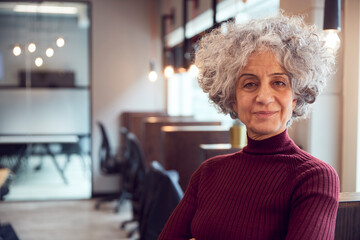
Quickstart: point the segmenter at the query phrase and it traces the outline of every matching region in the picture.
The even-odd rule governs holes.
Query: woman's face
[[[247,65],[243,69],[236,83],[236,101],[233,105],[234,109],[238,114],[239,118],[246,126],[249,137],[256,140],[262,140],[276,135],[284,131],[287,123],[292,116],[292,112],[296,105],[296,99],[294,99],[290,80],[283,68],[279,64],[274,54],[270,51],[263,51],[265,52],[254,53],[249,57]]]

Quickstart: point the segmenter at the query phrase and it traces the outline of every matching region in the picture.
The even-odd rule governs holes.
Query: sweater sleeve
[[[288,231],[286,238],[290,240],[299,239],[314,239],[319,240],[334,239],[335,226],[339,194],[339,179],[335,170],[330,166],[322,162],[313,162],[305,164],[298,169],[300,173],[296,178],[296,185],[292,197],[291,207],[289,216]]]
[[[173,212],[169,218],[162,231],[159,237],[159,240],[181,240],[188,239],[192,238],[191,229],[191,223],[197,208],[197,191],[201,173],[199,168],[192,176],[188,187],[185,193],[183,198]]]

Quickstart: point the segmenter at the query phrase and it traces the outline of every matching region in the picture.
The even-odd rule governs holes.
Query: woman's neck
[[[262,140],[256,140],[248,136],[248,142],[247,146],[245,146],[243,151],[250,154],[254,154],[258,155],[263,154],[290,154],[295,152],[299,150],[299,149],[294,142],[290,139],[286,130],[285,130],[279,134],[270,137]]]

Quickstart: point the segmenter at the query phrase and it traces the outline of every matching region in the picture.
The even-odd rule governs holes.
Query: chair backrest
[[[146,176],[145,187],[142,197],[142,208],[140,222],[140,240],[157,240],[166,222],[175,208],[183,197],[183,192],[178,182],[179,176],[177,172],[173,170],[165,170],[158,161],[153,161]]]
[[[104,126],[101,122],[96,123],[98,124],[100,131],[102,139],[101,143],[101,147],[103,147],[110,150],[110,146],[106,130]]]
[[[1,144],[0,151],[0,168],[5,167],[5,168],[9,168],[13,173],[17,173],[18,170],[24,162],[23,160],[22,162],[22,158],[26,156],[27,148],[28,150],[27,144],[14,144],[8,143],[10,144]]]
[[[104,125],[100,122],[96,123],[98,124],[100,130],[101,136],[101,143],[99,151],[100,167],[101,171],[105,174],[111,174],[118,173],[118,168],[117,161],[113,155],[112,155],[108,137]]]
[[[123,155],[123,159],[122,163],[123,167],[122,176],[122,186],[125,191],[131,194],[132,211],[134,219],[139,219],[141,193],[142,194],[144,186],[143,188],[146,173],[145,160],[143,152],[136,135],[129,131],[126,136],[125,143]]]
[[[144,180],[146,172],[145,160],[144,156],[143,151],[136,135],[129,131],[126,137],[126,143],[123,156],[125,157],[124,161],[126,165],[123,175],[124,186],[127,191],[133,194],[139,192],[142,184]]]
[[[339,204],[336,221],[335,234],[335,240],[344,240],[342,239],[351,240],[360,240],[360,192],[340,192],[339,200]]]

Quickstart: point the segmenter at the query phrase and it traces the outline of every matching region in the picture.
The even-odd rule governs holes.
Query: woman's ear
[[[296,106],[297,102],[297,99],[293,99],[292,106],[292,110],[294,110]]]
[[[237,113],[237,104],[235,100],[233,103],[232,101],[232,105],[233,111]]]

